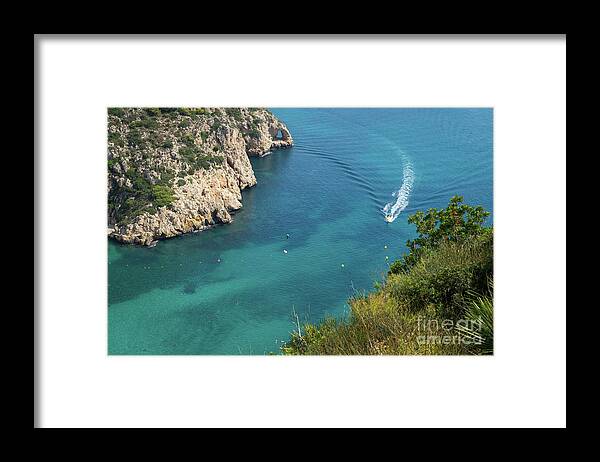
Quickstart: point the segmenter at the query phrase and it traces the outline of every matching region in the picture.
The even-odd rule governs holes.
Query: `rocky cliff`
[[[124,243],[151,245],[157,240],[207,228],[220,223],[232,221],[231,212],[241,208],[241,190],[257,183],[248,156],[263,156],[275,149],[290,147],[293,141],[287,127],[266,109],[244,108],[112,108],[108,110],[108,235]]]

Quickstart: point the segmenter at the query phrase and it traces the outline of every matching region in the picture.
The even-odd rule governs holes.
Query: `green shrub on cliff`
[[[118,164],[118,160],[114,158],[110,158],[112,159],[108,159],[108,167],[109,171],[115,166]]]
[[[226,108],[225,111],[227,115],[234,118],[238,122],[243,120],[242,111],[238,108]]]
[[[475,291],[482,294],[487,288],[488,277],[492,272],[493,261],[491,233],[486,233],[483,237],[473,236],[462,242],[444,242],[434,249],[426,249],[421,255],[418,261],[407,271],[389,275],[386,284],[386,289],[403,309],[415,312],[429,308],[433,309],[441,316],[456,319],[462,315],[465,295],[470,292]]]
[[[108,114],[115,117],[122,117],[126,114],[125,113],[124,109],[120,108],[108,108]]]
[[[223,163],[225,157],[217,155],[205,154],[198,146],[185,146],[179,149],[179,153],[184,161],[189,165],[192,170],[207,169],[214,165],[218,165]]]
[[[162,115],[161,109],[159,108],[146,108],[145,110],[147,115],[150,117],[154,117]]]
[[[199,148],[195,146],[184,146],[179,149],[179,154],[184,162],[185,162],[190,166],[195,168],[199,158],[201,158],[203,154]]]
[[[129,147],[141,147],[143,144],[143,140],[141,131],[134,129],[128,133],[127,138],[127,143]]]
[[[156,207],[160,207],[167,206],[174,201],[173,189],[168,186],[158,184],[152,186],[152,202]]]
[[[187,145],[188,146],[192,146],[195,144],[195,140],[194,136],[190,133],[186,133],[180,138],[180,142]]]
[[[253,129],[246,130],[244,134],[248,135],[250,138],[255,139],[259,139],[261,135],[261,132],[258,130],[253,128]]]
[[[109,132],[108,135],[108,141],[114,143],[114,144],[119,146],[123,146],[123,142],[121,134],[117,132]]]
[[[216,119],[212,122],[211,129],[213,132],[218,130],[221,126],[222,124],[220,120]]]
[[[161,173],[161,177],[155,185],[139,173],[136,169],[131,168],[124,174],[131,184],[131,187],[116,188],[114,184],[109,195],[109,212],[116,216],[121,223],[125,224],[130,222],[139,215],[145,212],[152,213],[156,212],[159,207],[167,206],[171,204],[175,199],[171,185],[170,186],[173,176],[168,173]]]
[[[130,123],[130,128],[143,128],[149,130],[153,130],[157,128],[158,127],[158,123],[154,117],[150,117],[146,116],[138,120],[136,120]]]
[[[435,248],[444,242],[460,242],[471,237],[485,233],[487,229],[482,226],[489,214],[480,206],[470,206],[463,203],[463,196],[452,196],[447,207],[443,209],[431,208],[425,212],[419,211],[408,218],[408,222],[415,225],[417,229],[418,237],[413,240],[407,241],[407,245],[410,250],[400,263],[391,268],[392,272],[398,272],[403,269],[408,269],[415,264],[427,249]]]

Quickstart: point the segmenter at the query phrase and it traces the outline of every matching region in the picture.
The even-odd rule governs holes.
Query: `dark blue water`
[[[413,211],[445,206],[452,195],[462,194],[468,204],[481,205],[492,212],[492,158],[493,114],[491,109],[272,109],[287,125],[296,141],[294,147],[251,162],[259,184],[243,193],[243,209],[236,213],[232,224],[160,242],[155,248],[129,247],[109,241],[109,275],[108,350],[110,354],[255,354],[276,353],[293,328],[293,312],[303,321],[317,321],[327,315],[343,316],[348,312],[346,301],[353,293],[372,290],[374,282],[381,280],[391,262],[405,252],[405,240],[415,237],[414,227],[405,221]],[[386,205],[395,212],[393,223],[386,223],[381,209]]]

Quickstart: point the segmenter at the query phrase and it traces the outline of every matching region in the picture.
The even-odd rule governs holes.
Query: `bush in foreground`
[[[418,312],[430,307],[440,316],[456,319],[463,314],[464,301],[467,293],[471,292],[482,293],[486,291],[488,278],[492,274],[493,265],[492,232],[478,236],[474,236],[464,241],[458,242],[448,241],[433,249],[429,248],[423,251],[419,259],[410,270],[389,275],[386,285],[386,289],[397,301],[403,310]]]

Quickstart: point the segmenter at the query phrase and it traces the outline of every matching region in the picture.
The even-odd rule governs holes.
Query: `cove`
[[[416,234],[406,220],[411,213],[433,207],[444,207],[451,195],[462,194],[467,204],[481,205],[493,212],[492,181],[493,110],[489,109],[351,109],[289,108],[272,110],[288,127],[295,141],[294,147],[251,160],[258,185],[243,191],[243,208],[234,215],[233,223],[162,241],[150,248],[123,245],[108,240],[108,354],[122,355],[275,354],[294,328],[295,312],[302,321],[317,321],[326,316],[346,316],[347,301],[353,294],[371,290],[375,281],[381,280],[391,262],[405,253],[405,242]],[[387,205],[396,215],[391,223],[385,222],[384,211]]]

